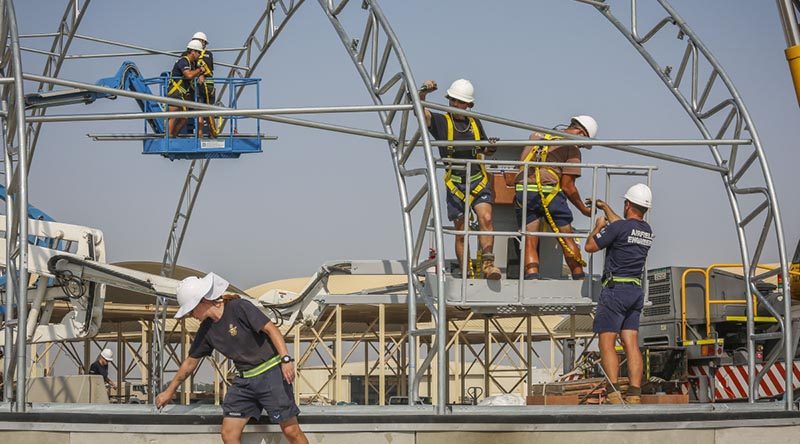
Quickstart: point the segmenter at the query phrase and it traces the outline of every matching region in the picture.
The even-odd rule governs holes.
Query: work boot
[[[641,404],[641,387],[629,386],[626,394],[625,401],[629,404]]]
[[[501,272],[499,268],[494,265],[494,255],[490,253],[484,253],[482,256],[482,269],[483,275],[486,279],[493,280],[499,280],[501,277]]]
[[[612,391],[607,394],[607,404],[615,405],[619,405],[623,404],[623,402],[622,395],[617,391]]]
[[[625,400],[627,404],[641,404],[641,397],[638,395],[628,395],[630,396],[626,396]]]

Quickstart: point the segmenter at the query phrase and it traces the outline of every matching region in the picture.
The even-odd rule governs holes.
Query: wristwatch
[[[281,363],[286,364],[286,363],[290,363],[296,361],[289,355],[283,355],[281,358]]]

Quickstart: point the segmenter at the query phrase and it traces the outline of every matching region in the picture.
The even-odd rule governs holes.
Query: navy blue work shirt
[[[89,370],[89,374],[96,375],[101,375],[106,383],[110,382],[110,379],[108,377],[108,364],[102,366],[96,359],[90,366]]]
[[[197,359],[211,355],[214,349],[233,360],[238,371],[246,371],[255,367],[273,357],[277,353],[268,335],[261,330],[271,320],[250,301],[242,299],[234,299],[225,303],[222,317],[218,321],[208,318],[201,323],[194,341],[189,351],[189,356]]]
[[[437,140],[448,140],[447,124],[445,116],[442,114],[431,112],[431,123],[429,129],[430,134]],[[440,146],[439,151],[441,158],[451,157],[457,159],[475,159],[478,151],[481,147],[454,147],[451,153],[446,146]],[[469,119],[459,120],[453,119],[454,130],[453,131],[453,140],[475,140],[475,136],[471,125]],[[475,119],[479,132],[480,139],[487,140],[487,136],[480,120]],[[466,175],[464,170],[454,170],[453,174],[463,178]],[[472,174],[473,175],[480,171],[478,165],[473,165]]]
[[[606,249],[604,269],[604,274],[610,274],[616,277],[641,277],[646,258],[654,238],[650,225],[643,220],[631,219],[623,219],[609,224],[598,232],[593,238],[600,249]]]
[[[185,56],[181,56],[175,63],[173,66],[171,73],[172,78],[179,78],[184,77],[183,71],[187,70],[191,70],[196,69],[196,65],[188,60]],[[188,81],[191,82],[191,80]]]

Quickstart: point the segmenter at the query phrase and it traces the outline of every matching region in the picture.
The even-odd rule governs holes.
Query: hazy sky
[[[381,2],[407,54],[417,83],[431,77],[444,88],[459,76],[471,79],[476,86],[476,111],[553,127],[573,114],[592,114],[600,124],[600,138],[700,138],[697,130],[650,68],[614,28],[590,6],[566,0],[510,1],[408,0]],[[278,124],[266,124],[266,130],[280,139],[263,145],[265,153],[212,162],[200,194],[180,261],[183,265],[221,273],[242,288],[282,278],[310,275],[324,260],[403,258],[402,228],[395,181],[385,142]],[[86,133],[141,133],[142,122],[126,121],[105,123],[60,123],[45,125],[30,175],[30,201],[60,221],[95,227],[104,231],[109,260],[160,260],[188,163],[141,155],[141,142],[91,142]],[[725,67],[743,97],[758,128],[778,190],[789,254],[793,253],[800,233],[797,191],[799,113],[783,52],[785,44],[775,2],[743,0],[674,0],[674,5]],[[656,165],[653,225],[658,237],[651,253],[651,265],[706,265],[713,262],[740,262],[730,209],[718,174],[629,155],[599,147],[583,155],[586,162]],[[308,0],[259,67],[261,107],[372,104],[350,60],[317,1]],[[108,2],[94,1],[78,33],[162,49],[181,49],[197,29],[208,33],[212,48],[239,46],[261,12],[265,1],[207,2]],[[31,0],[16,3],[21,34],[54,32],[63,11],[62,2]],[[92,83],[115,73],[123,59],[67,60],[60,77]],[[73,112],[131,112],[137,109],[133,100],[122,99],[53,110],[49,114]],[[380,130],[376,115],[322,116],[321,120]],[[145,76],[156,76],[172,66],[171,57],[135,57]],[[77,40],[71,54],[116,52],[121,50]],[[506,139],[525,139],[528,133],[485,124],[488,134]],[[707,147],[660,149],[712,162]],[[23,70],[41,74],[44,57],[26,53]],[[623,17],[627,17],[628,2],[611,0],[609,4]],[[47,39],[27,39],[22,46],[48,49]],[[577,184],[588,195],[591,180],[583,177]],[[219,53],[217,61],[232,61],[231,53]],[[666,46],[674,32],[653,44]],[[577,216],[577,226],[587,227],[588,219]],[[444,103],[442,91],[429,98]],[[671,65],[677,67],[681,53],[675,53]],[[765,259],[775,261],[773,246]]]

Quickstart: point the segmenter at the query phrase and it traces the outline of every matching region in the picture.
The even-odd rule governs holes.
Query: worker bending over
[[[240,444],[243,430],[250,418],[259,419],[264,409],[270,421],[278,424],[289,443],[309,443],[299,425],[296,417],[300,412],[294,400],[293,385],[295,378],[294,360],[290,357],[282,334],[266,315],[251,302],[234,295],[224,295],[229,283],[212,272],[203,278],[191,277],[182,280],[177,289],[177,299],[180,307],[174,318],[180,318],[189,314],[201,323],[187,357],[166,389],[156,397],[155,403],[159,408],[169,403],[182,382],[192,375],[203,357],[210,356],[215,349],[234,362],[237,372],[223,402],[223,417],[221,436],[225,444]]]
[[[194,101],[194,96],[193,79],[200,76],[203,72],[202,68],[197,66],[197,62],[203,49],[202,44],[197,40],[191,40],[187,45],[187,49],[174,64],[169,78],[167,95],[168,97],[187,101]],[[168,118],[168,133],[170,137],[176,137],[186,124],[187,118]],[[186,110],[186,107],[180,107],[173,105],[169,105],[168,111]]]
[[[527,196],[525,224],[527,233],[541,231],[542,218],[549,225],[552,232],[572,233],[573,216],[567,202],[568,199],[584,216],[591,216],[591,208],[585,205],[575,184],[576,179],[581,176],[581,167],[562,167],[554,166],[528,166],[527,195],[524,194],[525,185],[524,166],[517,176],[515,185],[517,214],[518,220],[522,220],[523,201]],[[573,145],[547,146],[545,141],[563,139],[563,137],[533,132],[529,139],[544,142],[539,145],[525,147],[519,159],[524,162],[573,163],[578,164],[582,162],[580,148],[592,148],[585,145]],[[573,238],[558,238],[573,279],[583,279],[585,276],[583,267],[585,263],[581,257],[580,250]],[[538,247],[539,236],[526,236],[524,279],[540,279]],[[597,134],[598,126],[594,118],[587,115],[579,115],[572,118],[564,132],[593,139]]]
[[[446,199],[448,219],[454,223],[456,230],[461,231],[465,225],[465,202],[476,213],[479,231],[493,231],[492,209],[493,193],[485,165],[481,165],[471,168],[469,180],[470,194],[466,197],[467,171],[460,165],[447,165],[444,181],[447,188]],[[482,125],[478,119],[455,113],[439,114],[424,108],[426,124],[432,136],[438,140],[472,140],[477,141],[486,139],[494,142],[498,139],[487,137]],[[453,82],[447,92],[446,97],[449,101],[449,106],[463,110],[474,107],[474,88],[470,81],[461,78]],[[481,268],[485,279],[497,280],[501,278],[500,268],[495,267],[493,249],[494,240],[493,236],[478,236],[481,256]],[[461,159],[483,159],[483,154],[492,155],[497,149],[493,147],[460,147],[448,146],[439,148],[440,156],[444,158]],[[457,235],[455,245],[460,270],[464,262],[464,235]],[[420,99],[425,100],[428,93],[438,90],[436,81],[426,80],[419,92]]]
[[[647,255],[654,238],[650,225],[642,219],[652,204],[651,190],[645,184],[636,184],[629,188],[624,196],[624,219],[620,218],[605,202],[598,200],[595,205],[606,213],[598,218],[585,246],[587,253],[593,253],[606,248],[602,286],[592,330],[599,335],[599,345],[601,356],[601,363],[610,383],[608,401],[612,404],[622,404],[622,397],[617,388],[619,360],[615,348],[617,337],[621,337],[626,357],[630,384],[627,393],[626,401],[631,404],[640,404],[643,364],[638,342],[639,321],[644,300],[641,279]]]
[[[90,375],[98,375],[102,376],[105,384],[112,389],[117,387],[108,376],[109,363],[113,361],[113,351],[105,347],[95,361],[90,365],[89,372]]]

